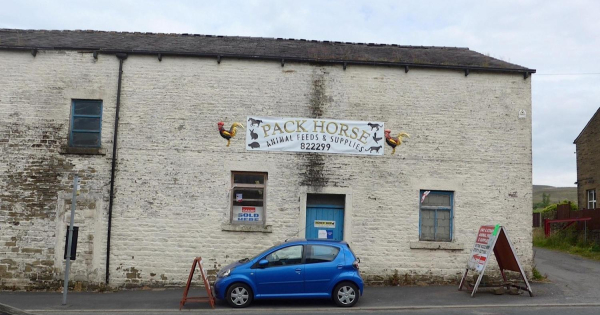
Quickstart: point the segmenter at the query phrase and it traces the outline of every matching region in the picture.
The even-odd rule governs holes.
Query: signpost
[[[528,291],[532,298],[533,293],[517,257],[513,246],[509,239],[506,229],[502,226],[498,225],[486,225],[479,228],[474,247],[469,257],[466,270],[462,278],[459,287],[460,291],[464,286],[469,287],[466,283],[466,278],[469,270],[479,272],[479,276],[472,290],[471,298],[473,297],[479,286],[492,252],[494,253],[504,281],[502,287],[514,287]],[[513,284],[507,281],[505,270],[519,272],[526,286],[525,287]]]
[[[76,197],[80,187],[79,179],[77,175],[74,175],[73,188],[72,202],[71,209],[70,222],[68,232],[68,238],[66,252],[66,264],[64,285],[63,294],[63,298],[62,305],[66,305],[68,288],[69,276],[71,256],[71,252],[73,237],[73,229],[75,212],[76,204]]]

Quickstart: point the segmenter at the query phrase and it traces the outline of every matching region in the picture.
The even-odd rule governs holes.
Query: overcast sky
[[[576,161],[574,140],[600,106],[600,4],[599,0],[463,1],[306,1],[144,1],[112,0],[90,1],[21,1],[0,0],[0,28],[74,30],[78,29],[223,35],[270,37],[413,45],[465,47],[513,63],[538,70],[532,77],[533,117],[533,183],[538,185],[573,186],[576,180]]]

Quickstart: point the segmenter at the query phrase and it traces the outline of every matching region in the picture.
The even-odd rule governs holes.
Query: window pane
[[[252,174],[234,173],[234,183],[247,184],[264,184],[265,175],[256,174]]]
[[[450,241],[450,227],[451,229],[450,222],[451,218],[450,217],[450,211],[438,210],[437,213],[437,220],[436,237],[436,241]]]
[[[233,202],[233,206],[254,206],[263,207],[263,201],[246,201],[244,200],[240,202],[239,202],[235,200]]]
[[[92,118],[77,117],[73,118],[73,129],[76,130],[85,130],[96,131],[100,131],[101,119],[99,118]]]
[[[431,241],[435,240],[435,230],[434,226],[435,222],[435,210],[426,210],[422,209],[421,212],[421,240]]]
[[[233,191],[233,195],[234,201],[242,200],[247,199],[255,199],[262,200],[264,195],[264,190],[263,188],[255,189],[250,189],[245,188],[241,189],[234,189]]]
[[[450,199],[450,195],[448,194],[436,194],[435,192],[431,192],[425,199],[422,203],[421,205],[424,206],[440,206],[449,207],[451,206]]]
[[[74,114],[77,115],[95,115],[100,116],[101,114],[102,106],[102,102],[100,101],[92,101],[76,100],[78,101],[74,101]]]
[[[327,246],[315,245],[311,245],[309,249],[306,262],[307,264],[314,263],[330,262],[334,260],[337,256],[339,252],[339,249],[335,247]]]
[[[83,133],[73,132],[72,135],[72,140],[71,142],[73,146],[99,147],[100,147],[100,133]]]
[[[266,256],[265,259],[269,262],[268,266],[279,266],[300,264],[302,259],[302,251],[303,245],[293,246],[284,248],[274,252]]]
[[[590,209],[594,209],[597,207],[596,202],[596,191],[594,190],[588,190],[587,193],[587,197],[588,203],[587,208]]]

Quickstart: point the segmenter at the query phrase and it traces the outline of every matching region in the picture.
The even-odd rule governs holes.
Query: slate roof
[[[600,115],[600,108],[598,108],[598,109],[582,130],[573,143],[576,144],[579,139],[583,134],[584,132],[588,127],[589,126],[593,124],[596,117]],[[600,122],[600,121],[598,122],[599,124]]]
[[[187,34],[133,33],[127,32],[32,30],[0,29],[0,49],[23,50],[37,49],[72,50],[89,50],[107,53],[183,55],[227,58],[262,59],[348,64],[374,64],[400,66],[457,69],[502,72],[517,72],[526,74],[535,73],[535,69],[530,69],[490,57],[466,48],[446,47],[407,46],[365,43],[356,43],[269,38],[201,35]]]

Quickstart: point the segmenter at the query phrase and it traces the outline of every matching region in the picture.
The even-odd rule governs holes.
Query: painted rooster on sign
[[[398,134],[398,137],[393,137],[390,135],[391,131],[390,129],[386,129],[384,130],[384,134],[386,141],[386,143],[393,148],[392,153],[391,152],[392,156],[395,152],[396,147],[401,145],[402,143],[403,137],[407,137],[410,138],[410,136],[406,133],[402,132]]]
[[[229,130],[227,130],[223,128],[224,124],[224,122],[220,121],[222,122],[218,122],[218,126],[219,132],[221,136],[222,137],[228,141],[227,143],[227,147],[229,147],[231,138],[235,137],[236,133],[236,128],[239,127],[244,128],[244,127],[241,123],[235,122],[234,122]]]

